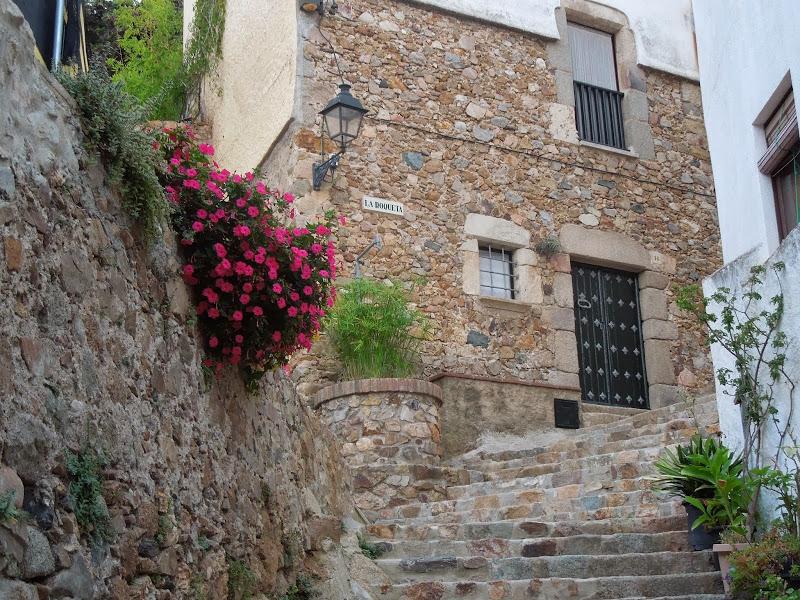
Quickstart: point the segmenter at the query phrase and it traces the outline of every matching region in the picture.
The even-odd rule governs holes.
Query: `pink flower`
[[[283,200],[290,204],[295,201],[295,197],[293,194],[286,192],[283,196]]]
[[[338,218],[340,225],[346,225],[346,217],[342,215],[341,214]]]
[[[327,227],[323,225],[319,225],[316,229],[316,233],[319,235],[327,235],[330,233],[330,229]]]
[[[249,227],[245,225],[238,225],[234,227],[233,234],[237,237],[245,237],[249,235],[251,231]]]
[[[242,311],[234,311],[231,317],[232,320],[237,321],[242,321],[243,319],[243,315]]]
[[[311,296],[313,293],[313,288],[310,286],[305,286],[303,289],[303,291],[304,295],[309,296]]]
[[[227,251],[225,247],[222,243],[217,242],[213,246],[213,248],[218,258],[223,258],[227,255]]]
[[[300,297],[298,293],[296,292],[291,292],[289,295],[291,300],[294,302],[298,301]]]
[[[315,243],[311,245],[311,250],[314,255],[318,255],[322,252],[323,248],[321,244],[317,243]]]
[[[253,314],[258,317],[263,315],[263,309],[259,306],[254,306],[252,309]]]
[[[196,221],[192,223],[192,230],[198,233],[203,231],[204,227],[203,223],[199,221]]]
[[[219,317],[220,315],[219,311],[216,307],[213,307],[209,308],[208,313],[209,318],[215,319]]]
[[[193,178],[197,176],[197,170],[193,168],[190,168],[186,170],[186,176],[190,178]]]
[[[214,348],[218,347],[219,342],[218,338],[214,336],[212,336],[209,340],[208,345],[209,343],[209,347]]]
[[[254,218],[258,216],[259,212],[258,208],[254,206],[250,206],[247,211],[249,216],[252,218]]]
[[[247,305],[250,301],[250,296],[247,294],[242,294],[239,299],[241,304]]]
[[[320,276],[324,278],[328,278],[330,274],[329,273],[327,270],[320,270],[319,273]]]
[[[223,219],[225,217],[225,213],[224,209],[220,208],[213,214],[219,219]]]
[[[271,337],[273,341],[277,343],[278,342],[282,339],[282,335],[280,331],[275,331],[272,335]]]
[[[238,345],[239,344],[243,343],[244,339],[245,338],[241,335],[236,335],[235,337],[235,341]]]
[[[272,287],[273,292],[277,294],[280,294],[283,290],[282,286],[278,283],[274,283]]]
[[[245,283],[243,286],[243,291],[249,294],[250,293],[251,293],[253,289],[253,285],[250,283]]]
[[[240,198],[235,201],[236,206],[239,208],[243,208],[245,207],[247,202],[245,198]]]
[[[206,144],[199,144],[198,146],[198,150],[202,153],[208,156],[213,156],[215,151],[214,147],[212,145]]]
[[[265,195],[267,192],[266,187],[263,182],[259,182],[256,186],[256,191],[260,194]]]
[[[185,276],[189,277],[189,276],[193,275],[194,271],[194,266],[190,264],[186,264],[183,268],[183,272]]]
[[[192,179],[188,179],[183,181],[183,186],[187,188],[198,190],[200,189],[200,182],[196,180]]]
[[[286,307],[286,300],[283,298],[278,298],[277,302],[276,303],[278,307],[278,308],[282,309]]]
[[[297,307],[291,306],[287,309],[287,314],[291,317],[295,317],[298,313]]]
[[[196,213],[196,216],[201,219],[206,219],[208,216],[208,212],[204,209],[198,209]]]

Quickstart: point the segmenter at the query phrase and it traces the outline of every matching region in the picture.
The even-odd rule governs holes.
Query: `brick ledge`
[[[318,391],[314,398],[314,408],[318,408],[322,405],[332,400],[343,396],[381,392],[398,392],[418,394],[432,397],[437,404],[442,405],[443,391],[441,387],[430,381],[406,378],[375,378],[347,381],[331,385]]]
[[[475,375],[450,372],[440,372],[428,379],[432,383],[444,378],[448,377],[495,383],[504,383],[520,385],[531,387],[536,387],[576,392],[582,391],[579,387],[555,384],[547,382],[535,380],[531,381],[514,378],[507,378]]]

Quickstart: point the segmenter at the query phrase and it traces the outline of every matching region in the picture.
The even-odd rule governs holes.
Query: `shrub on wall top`
[[[163,177],[168,199],[174,205],[173,224],[185,253],[183,279],[196,290],[196,313],[206,336],[206,366],[219,371],[226,365],[242,365],[252,376],[286,363],[291,353],[300,348],[309,348],[327,307],[333,304],[333,281],[336,269],[333,243],[331,238],[334,215],[328,212],[322,222],[300,226],[296,224],[292,196],[272,190],[249,173],[238,175],[221,168],[213,159],[214,147],[204,144],[196,144],[190,131],[185,129],[167,130],[158,136],[158,143],[167,162]]]
[[[405,377],[413,374],[419,361],[419,346],[428,329],[428,321],[421,312],[409,304],[406,292],[399,285],[387,285],[373,280],[359,279],[349,283],[340,290],[337,300],[325,320],[325,329],[344,368],[345,376],[351,379],[359,379],[379,377]]]

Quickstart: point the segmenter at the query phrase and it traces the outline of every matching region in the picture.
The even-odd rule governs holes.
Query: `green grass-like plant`
[[[94,68],[88,72],[71,75],[64,71],[58,73],[59,80],[76,102],[89,151],[98,155],[107,171],[111,183],[120,189],[125,210],[140,224],[147,240],[154,239],[169,212],[168,204],[158,177],[158,171],[161,159],[153,144],[154,138],[142,129],[147,112],[134,97],[124,91],[121,83],[113,82],[103,68]]]
[[[102,544],[111,540],[113,536],[111,527],[110,518],[102,493],[101,470],[104,464],[103,458],[96,452],[90,449],[85,449],[78,454],[66,451],[66,467],[71,479],[69,487],[69,497],[76,519],[81,530],[96,545]]]
[[[229,558],[228,563],[228,600],[251,600],[256,589],[257,579],[254,573],[244,561],[236,559]]]
[[[428,319],[417,309],[410,304],[407,293],[400,285],[383,283],[367,279],[358,279],[347,284],[339,290],[337,301],[327,315],[324,327],[342,364],[346,379],[356,379],[409,376],[416,371],[420,353],[419,348],[429,329]]]
[[[0,523],[12,522],[19,518],[20,514],[15,504],[15,491],[12,490],[0,495]]]
[[[366,538],[359,534],[358,537],[359,546],[363,555],[371,560],[375,560],[384,555],[386,550],[380,545],[370,542]]]

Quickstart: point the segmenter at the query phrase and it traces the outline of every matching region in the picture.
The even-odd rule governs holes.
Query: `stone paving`
[[[446,487],[446,499],[432,502],[414,502],[368,512],[370,540],[387,550],[377,562],[392,582],[380,591],[386,600],[505,599],[632,599],[657,598],[708,600],[724,598],[721,579],[710,552],[693,552],[688,544],[685,513],[678,500],[667,498],[651,490],[652,464],[663,448],[686,441],[699,427],[716,432],[717,414],[713,398],[704,398],[691,408],[684,404],[648,411],[607,413],[588,407],[580,435],[541,447],[465,455],[441,467],[452,472],[449,480],[469,483]]]

